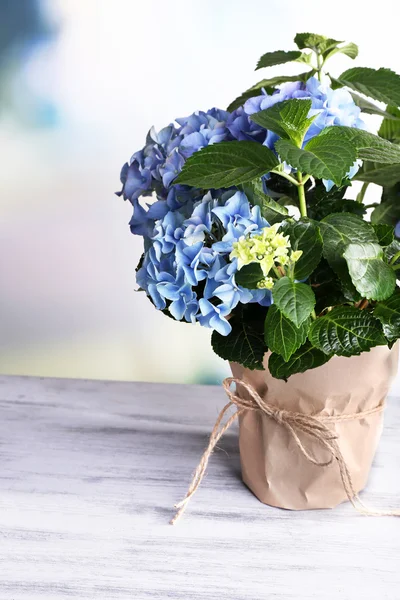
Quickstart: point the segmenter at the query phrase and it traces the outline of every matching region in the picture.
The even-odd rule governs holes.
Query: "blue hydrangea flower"
[[[133,204],[135,213],[131,223],[131,233],[145,236],[157,218],[150,213],[146,216],[143,207],[137,201],[140,196],[149,196],[154,194],[158,200],[166,202],[169,207],[164,210],[180,210],[185,204],[189,204],[189,212],[193,205],[192,201],[198,199],[199,191],[187,186],[173,184],[188,157],[205,146],[223,141],[242,140],[253,140],[263,144],[267,132],[251,121],[248,114],[241,107],[231,113],[215,108],[205,112],[199,111],[185,118],[178,118],[175,124],[170,124],[157,133],[153,127],[148,133],[145,147],[133,155],[130,162],[123,166],[121,174],[122,191],[117,193]],[[160,206],[157,211],[162,212]]]
[[[230,133],[232,138],[240,141],[244,140],[256,141],[260,143],[264,142],[266,135],[266,131],[249,118],[249,114],[246,113],[243,107],[240,107],[231,113],[230,113],[226,121],[226,126]]]
[[[240,237],[252,233],[259,232],[264,227],[268,226],[268,222],[261,216],[261,212],[258,206],[251,208],[244,193],[242,192],[236,192],[231,197],[224,205],[214,208],[212,212],[217,216],[226,231],[220,242],[213,243],[213,249],[218,252],[225,253],[230,253],[233,248],[233,242],[237,241]]]
[[[231,326],[226,318],[239,303],[257,302],[265,306],[271,304],[271,293],[267,290],[248,290],[236,285],[237,260],[229,261],[229,254],[232,249],[232,241],[249,232],[258,232],[269,224],[260,215],[258,207],[251,208],[247,198],[243,192],[230,192],[214,197],[210,191],[200,200],[194,203],[191,214],[187,216],[188,204],[177,210],[169,211],[154,222],[152,230],[148,230],[151,220],[146,221],[145,254],[141,265],[137,273],[137,283],[149,296],[158,310],[168,310],[175,319],[191,322],[199,322],[202,326],[211,327],[225,336],[230,332]],[[218,232],[220,237],[228,236],[229,240],[218,242],[223,245],[218,250],[213,231]]]
[[[229,307],[223,303],[217,306],[213,304],[204,298],[201,298],[199,302],[200,313],[197,318],[199,322],[202,326],[209,327],[215,330],[222,335],[225,336],[231,332],[232,328],[226,318],[230,311]]]

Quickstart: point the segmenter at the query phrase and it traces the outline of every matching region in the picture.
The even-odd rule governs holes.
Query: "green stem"
[[[398,252],[394,255],[390,261],[390,263],[388,264],[392,265],[396,263],[396,262],[400,257],[400,251]]]
[[[321,82],[322,80],[322,74],[323,60],[321,55],[319,54],[317,54],[317,76],[319,81]]]
[[[283,171],[271,170],[271,172],[280,176],[286,179],[292,183],[293,184],[297,186],[299,185],[295,178],[288,174]]]
[[[358,195],[357,196],[356,201],[361,204],[363,203],[364,197],[366,192],[369,185],[369,182],[364,182],[360,191]]]
[[[301,215],[302,217],[306,217],[307,215],[306,199],[305,194],[304,183],[302,179],[302,173],[299,171],[297,171],[298,187],[299,206]]]
[[[311,314],[312,319],[315,320],[317,319],[316,313],[314,309]]]
[[[274,272],[278,279],[279,279],[284,276],[280,273],[280,272],[276,266],[273,266],[272,268]]]
[[[400,264],[398,265],[392,266],[393,270],[395,271],[399,269],[400,269]]]

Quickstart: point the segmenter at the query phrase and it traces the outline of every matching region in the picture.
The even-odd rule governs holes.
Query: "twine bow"
[[[365,418],[370,415],[381,412],[385,409],[383,404],[363,412],[334,416],[312,415],[287,411],[267,403],[251,385],[242,380],[231,377],[224,379],[223,386],[230,400],[220,412],[210,436],[209,443],[193,475],[189,488],[183,500],[174,506],[178,509],[170,524],[175,524],[185,510],[191,498],[199,487],[204,475],[211,455],[220,439],[238,417],[246,411],[260,411],[280,425],[286,428],[294,440],[298,449],[310,463],[320,467],[326,467],[336,460],[338,464],[342,483],[348,499],[356,510],[362,514],[372,516],[400,516],[400,511],[381,511],[368,509],[363,503],[355,490],[349,469],[338,444],[338,436],[325,424]],[[320,446],[328,451],[330,457],[325,461],[319,461],[311,454],[299,437],[300,432],[318,442]],[[243,387],[248,393],[249,399],[241,398],[231,390],[232,382]],[[236,406],[236,410],[223,425],[222,423],[225,415],[232,406]]]

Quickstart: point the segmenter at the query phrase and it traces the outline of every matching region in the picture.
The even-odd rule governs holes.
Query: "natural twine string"
[[[361,419],[376,413],[382,412],[384,408],[383,404],[363,412],[335,416],[309,415],[279,409],[275,406],[267,403],[251,385],[240,379],[229,377],[224,380],[223,386],[230,400],[221,411],[210,436],[209,443],[195,471],[185,497],[175,506],[178,510],[170,523],[175,524],[185,510],[191,498],[199,487],[204,475],[211,455],[220,439],[236,419],[247,410],[260,411],[288,430],[300,451],[311,463],[320,467],[326,467],[336,460],[338,464],[342,483],[348,499],[356,510],[362,514],[372,516],[400,516],[400,511],[389,511],[371,510],[364,505],[355,490],[349,469],[338,444],[338,437],[325,423],[343,422],[348,420]],[[325,461],[318,461],[307,449],[299,437],[299,433],[304,433],[316,441],[324,448],[328,450],[330,457]],[[249,399],[241,398],[230,389],[232,382],[243,387],[249,394]],[[223,425],[221,425],[225,415],[231,406],[236,406],[236,410]]]

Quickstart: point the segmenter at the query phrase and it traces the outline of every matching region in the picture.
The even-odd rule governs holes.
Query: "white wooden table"
[[[363,517],[346,504],[333,511],[291,512],[263,506],[241,482],[236,429],[229,432],[212,458],[206,478],[181,521],[174,527],[168,525],[174,503],[185,493],[189,479],[206,444],[208,435],[225,398],[222,389],[212,387],[0,377],[0,458],[0,600],[116,599],[231,600],[400,600],[400,519]],[[400,506],[400,399],[390,399],[385,430],[367,492],[362,497],[372,505]]]

